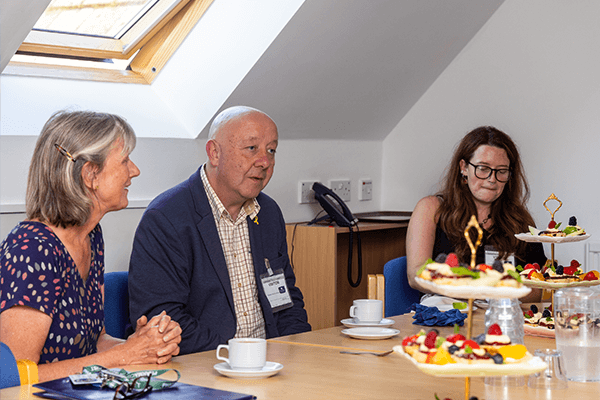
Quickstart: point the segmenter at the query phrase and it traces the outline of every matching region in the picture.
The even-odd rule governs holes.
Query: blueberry
[[[438,330],[434,328],[431,329],[427,332],[435,332],[437,336],[438,335],[439,337],[439,330]]]
[[[479,399],[475,396],[472,396],[468,399],[471,400],[477,400]]]
[[[446,259],[447,255],[446,253],[441,253],[435,258],[435,262],[440,263],[444,263]]]
[[[564,273],[564,267],[561,265],[559,265],[555,267],[556,269],[556,274],[559,275],[563,275]]]
[[[576,226],[577,224],[577,220],[575,216],[571,216],[569,219],[569,225],[572,226]]]
[[[538,313],[538,307],[534,304],[533,303],[530,307],[530,309],[534,314]]]
[[[451,354],[453,354],[457,351],[461,349],[456,345],[454,344],[448,347],[448,352]]]
[[[501,354],[497,353],[490,357],[493,359],[493,360],[495,364],[503,364],[503,358]]]
[[[547,317],[551,317],[551,313],[550,310],[546,309],[545,309],[542,314],[542,317],[547,318]]]
[[[495,260],[492,266],[493,269],[501,273],[504,273],[504,269],[502,261],[498,260]]]
[[[548,274],[547,272],[543,274],[544,278],[546,279],[550,278],[549,272]]]
[[[473,338],[473,339],[476,343],[480,345],[484,343],[485,341],[486,334],[484,333]]]

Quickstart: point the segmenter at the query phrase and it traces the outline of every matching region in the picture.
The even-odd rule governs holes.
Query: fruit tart
[[[458,259],[455,253],[446,254],[442,253],[437,256],[435,260],[429,259],[417,272],[417,277],[430,282],[440,285],[465,286],[511,287],[518,288],[522,286],[520,277],[512,264],[499,261],[494,262],[492,266],[485,264],[480,264],[472,268],[464,264],[459,263]]]
[[[527,264],[523,267],[517,265],[517,270],[525,283],[534,282],[563,283],[572,283],[586,281],[595,281],[599,279],[600,275],[597,271],[590,271],[586,273],[582,270],[581,265],[577,260],[573,259],[568,267],[559,264],[555,261],[548,260],[544,266],[540,267],[537,263],[531,264]]]
[[[497,324],[493,324],[488,328],[488,332],[473,339],[467,339],[459,333],[455,333],[445,338],[439,335],[438,329],[432,329],[427,332],[422,330],[415,335],[405,337],[402,342],[402,352],[412,358],[418,363],[439,365],[454,364],[465,364],[472,365],[489,364],[502,365],[526,362],[532,358],[524,345],[512,344],[509,337],[504,335]]]

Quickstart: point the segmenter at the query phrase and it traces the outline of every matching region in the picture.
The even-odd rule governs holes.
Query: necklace
[[[486,218],[482,221],[481,225],[485,225],[491,218],[491,214],[488,214],[487,218]]]

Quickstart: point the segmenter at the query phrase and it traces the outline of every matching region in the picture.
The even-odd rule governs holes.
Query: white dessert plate
[[[472,286],[464,285],[460,286],[446,285],[439,285],[430,281],[417,277],[416,280],[421,286],[435,293],[450,297],[457,298],[489,299],[492,298],[520,298],[530,293],[531,289],[525,285],[520,288],[508,287],[476,286]]]
[[[358,327],[356,328],[343,329],[341,332],[343,334],[357,339],[372,340],[377,340],[390,338],[399,334],[401,332],[396,329],[385,328],[371,327]]]
[[[522,278],[523,284],[529,287],[533,288],[550,289],[554,289],[566,287],[591,286],[595,286],[600,284],[600,280],[588,281],[568,282],[570,283],[562,282],[552,282],[531,280]]]
[[[458,376],[471,377],[500,376],[515,376],[528,375],[545,370],[548,366],[540,357],[532,357],[526,361],[520,363],[502,364],[490,364],[486,363],[470,364],[457,363],[451,364],[440,365],[421,363],[418,362],[404,351],[401,345],[394,346],[393,350],[409,360],[424,373],[441,377],[454,377]]]
[[[355,323],[353,318],[349,318],[341,320],[341,323],[347,327],[351,328],[358,327],[380,327],[378,328],[388,327],[394,324],[395,322],[394,320],[388,319],[383,319],[378,323],[374,323],[356,322]]]
[[[555,329],[550,329],[545,327],[539,326],[533,326],[526,324],[524,326],[524,331],[525,335],[542,337],[555,338]]]
[[[588,239],[591,235],[587,234],[578,236],[556,237],[552,237],[533,235],[530,233],[520,233],[515,235],[515,237],[520,240],[527,242],[536,242],[557,243],[561,243],[576,242]]]
[[[421,304],[430,307],[437,307],[440,311],[445,312],[454,309],[453,304],[459,302],[464,302],[463,301],[443,296],[431,296],[422,301]],[[469,311],[468,302],[466,308],[458,310],[465,313]],[[474,305],[473,310],[478,309]]]
[[[283,365],[275,362],[266,362],[265,366],[260,370],[247,371],[243,370],[232,369],[227,362],[224,362],[214,365],[214,369],[223,375],[231,378],[242,379],[259,379],[266,378],[272,376],[276,374],[283,369]]]

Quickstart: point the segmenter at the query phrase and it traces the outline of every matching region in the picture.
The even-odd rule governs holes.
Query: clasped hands
[[[171,357],[179,354],[182,330],[178,323],[174,321],[164,311],[153,317],[148,321],[146,316],[142,316],[137,320],[135,333],[130,336],[124,344],[128,348],[123,355],[123,364],[140,364],[153,363],[162,364],[170,361]]]

